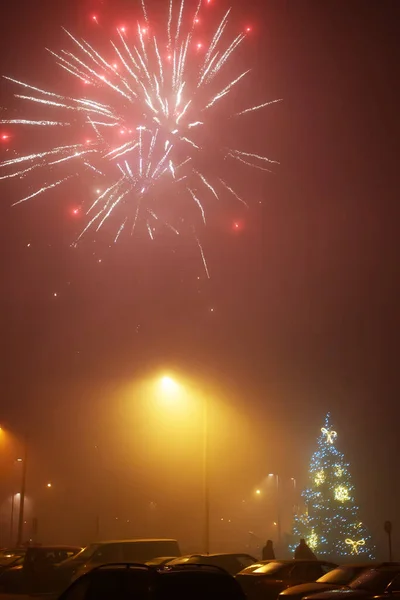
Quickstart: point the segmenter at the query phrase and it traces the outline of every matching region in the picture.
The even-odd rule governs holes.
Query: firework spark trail
[[[230,149],[229,151],[236,154],[240,156],[244,156],[250,158],[254,158],[258,160],[267,162],[271,164],[279,164],[279,162],[257,154],[245,152],[237,150],[234,150]]]
[[[194,192],[191,188],[187,188],[194,201],[198,206],[200,210],[204,224],[206,224],[205,213],[204,209],[201,202]]]
[[[195,236],[196,241],[198,245],[202,259],[203,265],[208,279],[210,279],[210,275],[203,248],[197,236]]]
[[[0,124],[20,124],[24,125],[43,126],[50,126],[48,127],[57,126],[69,126],[72,124],[65,122],[60,122],[48,121],[38,120],[40,121],[21,119],[11,119],[9,120],[0,120]]]
[[[284,99],[276,99],[271,101],[245,109],[240,112],[237,113],[233,116],[240,116],[248,113],[257,111],[273,104],[284,101],[282,100]]]
[[[244,77],[251,71],[247,70],[226,86],[222,91],[217,94],[205,108],[204,110],[206,110],[212,106],[220,99],[224,96],[229,93],[232,88]]]
[[[234,189],[229,186],[225,181],[220,178],[219,179],[220,183],[239,201],[247,208],[249,208],[248,204],[236,193]]]
[[[114,243],[116,243],[122,232],[125,227],[126,223],[128,219],[128,217],[126,217],[119,229],[116,236],[114,240]]]
[[[73,175],[68,175],[68,176],[53,183],[46,186],[44,186],[35,192],[28,196],[12,204],[12,206],[15,206],[33,198],[50,189],[54,188],[59,185],[73,177]]]
[[[204,184],[213,194],[218,201],[219,199],[218,195],[214,187],[206,180],[205,176],[197,171],[194,170],[194,171],[200,178]]]
[[[96,212],[84,228],[77,241],[94,225],[97,232],[112,215],[118,214],[115,243],[132,222],[132,233],[140,216],[152,240],[155,234],[145,215],[158,221],[159,217],[153,206],[158,198],[152,187],[161,178],[172,185],[185,181],[179,190],[189,206],[193,201],[200,210],[202,221],[206,223],[203,196],[209,197],[208,190],[218,200],[221,188],[247,206],[245,202],[227,182],[196,167],[197,158],[208,149],[198,136],[200,126],[206,129],[208,108],[223,106],[223,99],[234,90],[248,73],[249,69],[224,81],[220,75],[225,65],[233,62],[232,56],[247,36],[243,33],[229,34],[230,8],[223,16],[205,49],[204,59],[197,55],[204,43],[191,44],[203,0],[192,0],[195,7],[194,18],[187,0],[170,0],[162,38],[150,30],[152,26],[146,0],[141,0],[145,28],[138,23],[134,42],[128,41],[125,28],[117,29],[117,40],[110,40],[115,58],[105,57],[86,40],[77,38],[64,28],[73,50],[49,51],[60,67],[80,85],[87,85],[87,94],[77,98],[56,93],[7,77],[9,81],[22,87],[25,92],[15,97],[53,111],[61,111],[60,118],[19,118],[3,120],[0,124],[50,128],[65,127],[74,132],[74,125],[91,128],[93,139],[87,139],[85,143],[61,146],[26,156],[20,156],[0,163],[7,171],[0,179],[23,177],[33,171],[47,167],[65,169],[55,183],[47,184],[15,204],[24,202],[81,174],[75,167],[80,165],[82,173],[101,176],[107,190],[96,197],[86,214]],[[231,158],[247,166],[268,172],[265,163],[274,164],[278,162],[258,154],[227,148],[220,148],[223,158]],[[225,116],[226,120],[260,110],[281,100],[271,100]],[[209,273],[200,240],[196,237],[208,278]],[[179,231],[163,218],[160,222],[179,235]],[[68,168],[74,173],[64,177]],[[181,223],[182,217],[171,212]],[[167,45],[168,57],[163,54]],[[183,169],[192,160],[192,166]]]

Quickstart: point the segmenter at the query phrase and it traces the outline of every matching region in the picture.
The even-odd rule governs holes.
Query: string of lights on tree
[[[307,508],[303,514],[295,515],[293,533],[295,540],[293,548],[297,545],[299,538],[304,538],[312,550],[319,555],[326,555],[331,557],[358,556],[373,558],[374,548],[369,535],[359,516],[359,508],[355,502],[354,489],[349,469],[349,465],[345,460],[344,455],[337,449],[336,445],[338,434],[332,427],[328,412],[318,440],[318,448],[311,458],[309,473],[309,486],[302,494]]]

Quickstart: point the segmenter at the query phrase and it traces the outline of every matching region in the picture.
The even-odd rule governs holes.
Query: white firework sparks
[[[207,115],[221,106],[224,118],[237,117],[255,112],[280,100],[274,100],[255,105],[228,116],[223,109],[224,99],[235,91],[251,70],[237,73],[227,81],[227,72],[234,70],[233,56],[246,37],[244,32],[228,37],[230,10],[226,12],[208,43],[195,42],[195,30],[207,0],[168,0],[163,32],[152,30],[150,2],[140,0],[145,26],[138,23],[132,40],[123,27],[118,30],[115,40],[110,40],[114,58],[102,54],[84,39],[80,40],[65,30],[73,49],[50,52],[59,67],[86,88],[82,98],[53,92],[10,77],[5,78],[25,92],[15,96],[27,103],[41,106],[50,113],[42,119],[16,118],[0,121],[3,125],[61,129],[72,133],[70,143],[0,162],[0,179],[29,176],[32,171],[49,169],[54,179],[14,204],[19,204],[51,190],[74,177],[90,173],[95,179],[100,177],[106,188],[87,209],[88,220],[78,239],[91,229],[98,230],[114,217],[115,242],[126,231],[133,231],[140,218],[150,238],[154,238],[157,223],[162,223],[178,235],[183,216],[176,214],[173,199],[176,193],[167,191],[182,182],[178,194],[186,196],[189,211],[194,202],[199,210],[202,222],[206,223],[206,204],[225,190],[239,202],[246,203],[227,181],[196,170],[192,159],[208,151],[196,135],[207,127]],[[229,148],[222,149],[222,155],[261,170],[276,162],[258,154]],[[77,143],[77,135],[83,132],[92,132],[85,142]],[[196,235],[205,270],[209,274],[202,247]],[[231,62],[230,70],[224,67]],[[52,117],[58,111],[58,118]]]

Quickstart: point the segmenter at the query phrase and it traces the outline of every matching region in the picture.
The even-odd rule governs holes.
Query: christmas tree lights
[[[328,414],[318,440],[318,448],[311,458],[309,474],[309,487],[302,494],[307,508],[304,514],[295,515],[293,533],[295,539],[292,550],[296,547],[300,538],[304,538],[312,550],[319,556],[328,556],[332,559],[355,555],[365,558],[373,558],[374,550],[370,536],[359,517],[359,507],[355,504],[354,490],[349,469],[349,465],[345,460],[344,455],[336,447],[338,436],[337,432],[332,428]]]

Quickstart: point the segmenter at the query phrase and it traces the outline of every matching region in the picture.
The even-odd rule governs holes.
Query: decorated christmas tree
[[[325,420],[325,424],[318,439],[318,448],[311,458],[309,474],[309,487],[302,494],[306,507],[305,513],[295,515],[293,533],[295,542],[293,550],[300,538],[304,538],[312,550],[319,556],[326,556],[339,559],[345,557],[373,558],[374,549],[371,543],[371,539],[359,516],[359,507],[355,504],[354,490],[349,469],[349,465],[345,460],[344,456],[336,447],[338,435],[331,425],[329,413]]]

